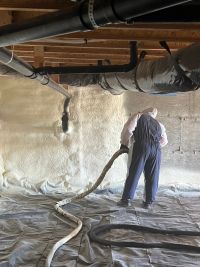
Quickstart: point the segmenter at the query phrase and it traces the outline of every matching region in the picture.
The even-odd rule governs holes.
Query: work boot
[[[117,206],[126,207],[130,207],[131,205],[130,199],[126,200],[121,199],[118,203],[117,201]]]
[[[143,201],[142,206],[144,209],[151,209],[153,204],[153,202],[149,202]]]

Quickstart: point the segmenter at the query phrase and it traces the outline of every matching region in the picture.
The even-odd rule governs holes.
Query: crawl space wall
[[[64,96],[53,90],[34,81],[21,78],[1,77],[0,102],[0,189],[11,192],[23,189],[29,192],[54,193],[74,192],[78,193],[88,188],[96,181],[105,165],[120,145],[120,133],[125,122],[131,114],[152,106],[158,107],[158,118],[166,127],[169,143],[163,150],[163,154],[160,179],[160,186],[168,186],[175,189],[180,187],[200,190],[200,176],[199,172],[200,148],[199,134],[200,126],[200,91],[168,96],[159,96],[128,92],[117,96],[105,91],[98,87],[76,88],[70,86],[67,90],[72,97],[69,107],[69,132],[62,133],[61,120],[63,110]],[[117,159],[100,186],[101,189],[109,188],[118,190],[122,190],[126,174],[127,155],[122,155]],[[141,187],[143,184],[143,178],[140,179]]]

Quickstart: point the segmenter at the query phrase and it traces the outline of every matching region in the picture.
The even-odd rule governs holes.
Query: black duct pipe
[[[29,22],[21,25],[12,25],[4,27],[0,27],[0,47],[3,47],[42,38],[45,38],[58,35],[76,32],[91,30],[100,26],[112,23],[125,22],[137,17],[154,12],[174,6],[193,1],[191,0],[170,0],[166,1],[158,0],[142,0],[138,1],[128,0],[85,0],[75,7],[69,12],[57,12],[53,14],[39,18],[37,23],[34,19],[34,23]]]
[[[141,22],[139,23],[150,22],[156,22],[161,23],[159,22],[178,23],[178,22],[182,23],[191,22],[189,23],[196,22],[200,22],[200,16],[199,14],[200,6],[195,5],[191,4],[192,5],[187,4],[189,5],[183,5],[175,6],[175,7],[164,10],[159,11],[155,13],[148,14],[140,17],[134,18],[133,21],[134,23]]]
[[[48,86],[64,95],[68,98],[69,98],[69,96],[65,89],[60,86],[48,77],[49,76],[38,74],[40,73],[35,74],[33,67],[29,64],[20,59],[7,49],[5,48],[0,48],[0,63],[1,61],[4,65],[5,64],[12,69],[16,70],[19,73],[26,77],[31,79],[35,79],[41,82],[42,85],[48,85]]]
[[[108,65],[88,66],[84,66],[58,67],[54,67],[48,66],[37,68],[35,69],[35,73],[52,74],[64,74],[68,73],[72,74],[78,74],[82,73],[89,74],[108,73],[123,72],[127,72],[133,69],[137,64],[137,42],[131,42],[130,45],[130,61],[128,64],[120,65]]]

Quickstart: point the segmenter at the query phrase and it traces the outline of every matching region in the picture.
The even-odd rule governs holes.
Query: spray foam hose
[[[100,185],[109,169],[110,169],[113,163],[117,157],[124,153],[128,153],[128,149],[124,148],[115,152],[104,168],[102,172],[97,180],[90,189],[70,199],[65,199],[58,202],[57,203],[54,208],[59,213],[68,219],[77,224],[77,226],[72,232],[55,243],[48,255],[47,259],[46,260],[45,267],[50,267],[51,265],[52,260],[55,253],[61,246],[70,240],[78,234],[82,228],[82,221],[77,217],[67,212],[61,208],[63,206],[74,201],[79,200],[90,194],[92,192]]]

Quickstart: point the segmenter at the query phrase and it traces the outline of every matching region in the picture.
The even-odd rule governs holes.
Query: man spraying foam
[[[125,183],[121,200],[118,203],[118,205],[123,206],[131,206],[130,200],[134,198],[134,196],[138,183],[140,177],[143,171],[144,172],[145,180],[145,200],[143,203],[143,208],[149,208],[155,200],[158,187],[159,175],[160,171],[161,155],[161,147],[163,147],[168,143],[167,136],[164,125],[163,125],[155,119],[157,115],[157,108],[148,108],[142,112],[132,115],[125,124],[121,133],[121,148],[129,148],[131,141],[132,137],[134,137],[134,143],[133,147],[131,163],[129,168],[127,177]]]

